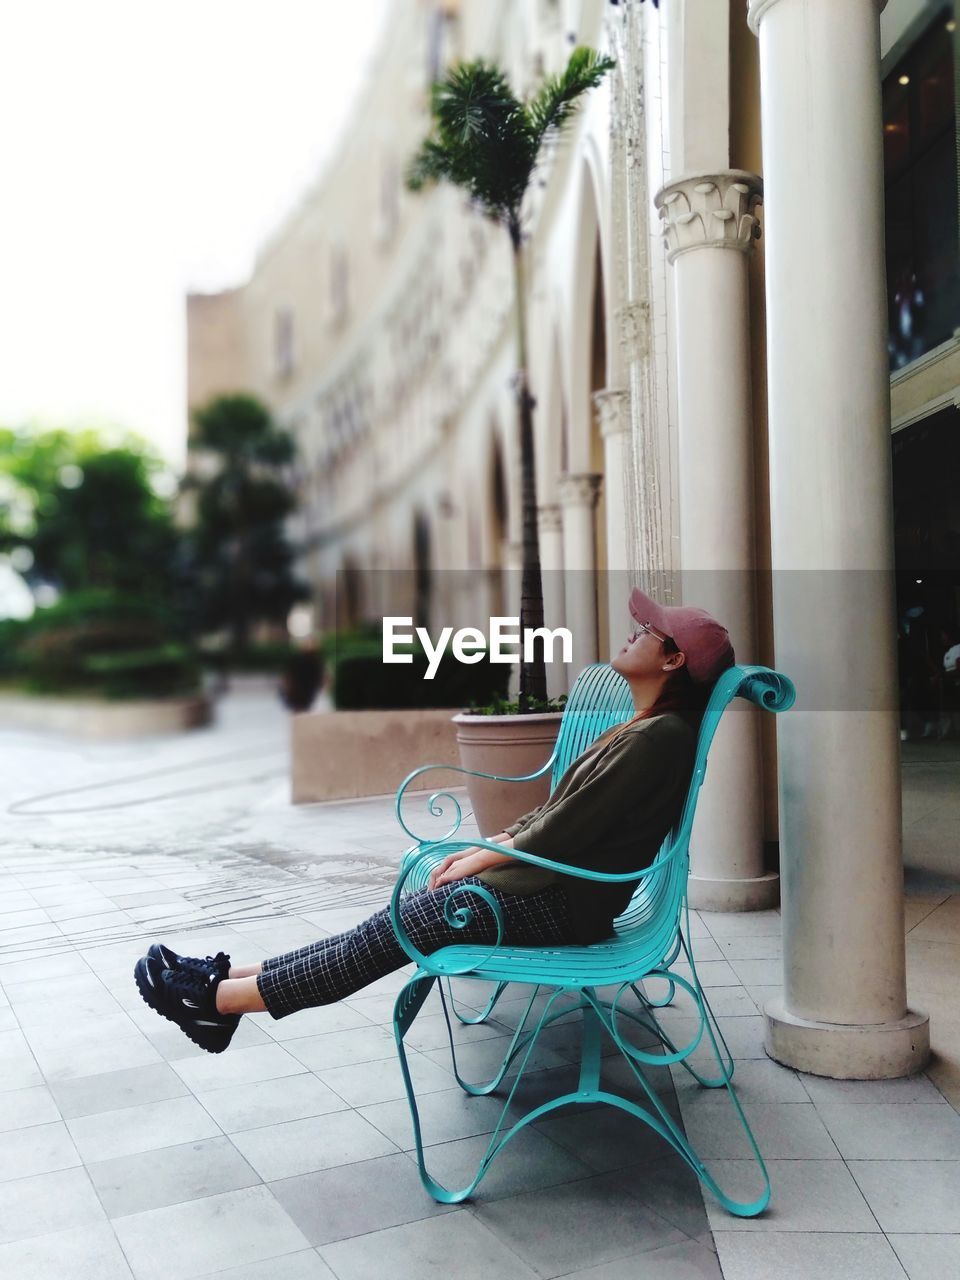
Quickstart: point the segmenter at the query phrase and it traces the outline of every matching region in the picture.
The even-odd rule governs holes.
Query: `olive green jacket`
[[[672,712],[637,722],[605,744],[591,746],[570,764],[547,801],[505,829],[517,849],[571,865],[612,873],[644,870],[653,860],[670,830],[679,819],[691,779],[698,732],[683,716]],[[557,882],[564,888],[577,941],[585,944],[611,936],[613,919],[624,910],[638,882],[601,883],[572,877],[518,861],[483,871],[480,880],[507,893],[531,894]]]

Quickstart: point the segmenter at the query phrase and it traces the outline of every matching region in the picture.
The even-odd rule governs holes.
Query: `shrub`
[[[163,697],[193,693],[199,686],[199,670],[193,650],[180,638],[173,614],[155,602],[106,590],[73,593],[21,623],[10,637],[10,646],[3,658],[5,673],[29,691],[48,693],[81,693],[112,698]]]

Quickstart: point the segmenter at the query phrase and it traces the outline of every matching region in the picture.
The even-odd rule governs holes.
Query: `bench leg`
[[[471,1017],[466,1017],[460,1012],[453,994],[451,981],[448,979],[446,984],[447,994],[452,1009],[459,1022],[464,1025],[475,1025],[485,1022],[492,1012],[504,991],[509,984],[505,982],[499,982],[493,994],[488,1000],[481,1012]]]
[[[507,1096],[497,1124],[474,1177],[466,1186],[452,1191],[436,1181],[426,1168],[420,1118],[405,1049],[404,1040],[436,978],[419,969],[398,995],[395,1006],[394,1029],[403,1078],[412,1117],[418,1166],[422,1183],[431,1196],[440,1203],[450,1204],[459,1203],[471,1195],[501,1148],[526,1125],[560,1107],[584,1101],[582,1093],[570,1093],[535,1108],[506,1128],[507,1116],[540,1031],[559,1014],[551,1015],[550,1006],[563,992],[562,988],[556,990],[548,1001],[534,1030],[526,1033],[524,1039],[520,1040],[526,1018],[521,1023],[498,1073],[488,1085],[478,1086],[463,1081],[457,1071],[454,1057],[454,1069],[461,1086],[470,1094],[488,1094],[501,1081],[512,1060],[522,1053],[519,1070]],[[599,1024],[596,1040],[599,1063]],[[444,1000],[443,986],[439,983],[440,999]]]
[[[647,1020],[618,1007],[619,996],[610,1002],[596,1002],[596,1017],[618,1046],[651,1104],[651,1111],[628,1100],[600,1092],[594,1095],[597,1100],[606,1101],[641,1118],[657,1131],[677,1151],[724,1208],[734,1216],[753,1217],[764,1211],[770,1201],[770,1182],[764,1161],[731,1082],[733,1063],[729,1057],[725,1061],[711,1024],[711,1015],[698,985],[696,989],[682,977],[673,974],[673,980],[693,997],[701,1013],[701,1025],[691,1041],[679,1050],[662,1029],[658,1029],[666,1054],[651,1054],[625,1041],[618,1027],[618,1019],[625,1016],[646,1026]],[[762,1192],[753,1200],[737,1200],[725,1193],[707,1169],[682,1130],[669,1114],[639,1064],[665,1067],[674,1062],[683,1065],[694,1077],[709,1087],[725,1086],[761,1175]],[[720,1068],[720,1077],[705,1080],[686,1060],[699,1043],[705,1029],[707,1034]],[[629,988],[635,990],[633,984],[625,983],[619,994]],[[585,996],[592,1000],[592,993],[585,991]],[[651,1021],[656,1024],[655,1018],[648,1012]]]

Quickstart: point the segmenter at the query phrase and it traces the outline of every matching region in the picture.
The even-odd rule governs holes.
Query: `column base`
[[[702,877],[691,874],[688,878],[688,900],[691,909],[715,912],[744,912],[770,909],[778,906],[780,894],[780,880],[778,872],[770,872],[757,877],[749,878],[726,879]]]
[[[798,1018],[787,1011],[781,997],[765,1005],[765,1050],[768,1056],[784,1065],[806,1072],[836,1079],[887,1079],[911,1075],[923,1069],[930,1056],[929,1019],[926,1014],[909,1010],[903,1019],[889,1023],[857,1025],[822,1023]]]

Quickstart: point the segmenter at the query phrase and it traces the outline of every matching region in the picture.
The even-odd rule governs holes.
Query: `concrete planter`
[[[74,698],[10,693],[0,695],[0,722],[6,727],[57,732],[91,740],[123,740],[177,732],[207,724],[211,717],[210,701],[202,695],[180,698],[112,701],[88,698]]]
[[[468,769],[514,777],[531,773],[544,764],[553,751],[559,729],[562,712],[485,716],[461,713],[453,717],[461,764]],[[549,795],[550,778],[548,773],[533,781],[520,784],[468,777],[465,781],[480,831],[486,837],[494,836],[523,814],[545,801]]]
[[[410,771],[427,764],[457,764],[457,750],[450,709],[424,709],[420,710],[368,710],[348,711],[318,710],[291,716],[292,803],[296,804],[392,794]],[[413,790],[435,790],[463,785],[460,776],[433,770]],[[398,840],[406,839],[398,825]]]

